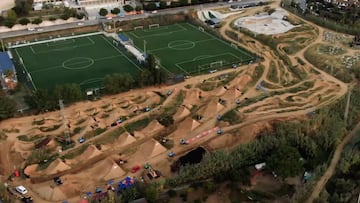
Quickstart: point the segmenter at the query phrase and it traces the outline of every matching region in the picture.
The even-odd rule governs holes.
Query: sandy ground
[[[64,186],[56,187],[51,179],[32,185],[29,180],[16,180],[18,184],[23,184],[28,187],[36,202],[56,202],[66,199],[77,201],[85,191],[94,191],[96,186],[103,185],[110,179],[119,180],[127,175],[138,177],[145,170],[141,169],[137,174],[131,174],[132,167],[149,162],[156,169],[160,170],[165,177],[172,176],[169,165],[182,155],[200,145],[212,150],[230,148],[242,143],[246,143],[254,139],[260,130],[269,126],[269,121],[294,119],[303,118],[308,112],[334,101],[345,94],[348,86],[309,64],[303,57],[303,49],[289,58],[294,63],[296,55],[307,63],[304,69],[309,76],[306,80],[314,82],[314,86],[309,89],[294,93],[287,92],[292,88],[300,86],[304,81],[298,81],[288,87],[284,87],[281,83],[272,83],[275,88],[267,88],[266,91],[280,91],[284,93],[274,96],[269,96],[262,100],[256,100],[259,96],[263,96],[264,92],[255,89],[260,80],[268,82],[269,64],[272,59],[281,66],[281,62],[272,51],[259,43],[255,42],[247,45],[239,44],[259,53],[265,58],[261,63],[265,66],[264,73],[255,79],[255,67],[259,64],[252,64],[215,73],[190,78],[182,83],[167,87],[150,87],[131,91],[117,95],[103,97],[100,101],[82,102],[66,107],[65,116],[69,124],[70,132],[80,128],[79,132],[71,138],[77,142],[71,151],[78,149],[87,143],[91,144],[83,153],[71,159],[62,160],[58,159],[50,164],[48,168],[42,171],[36,171],[37,165],[30,165],[24,171],[32,176],[41,176],[55,174],[63,170]],[[21,141],[16,137],[26,135],[28,139],[39,141],[46,135],[53,140],[46,146],[54,152],[59,150],[54,140],[60,136],[66,127],[62,122],[60,112],[49,112],[39,115],[5,120],[0,123],[0,128],[8,136],[6,141],[0,141],[0,175],[8,175],[16,168],[21,168],[25,157],[29,156],[34,149],[34,141]],[[172,106],[181,89],[185,94],[184,102],[176,109],[174,129],[165,136],[174,143],[172,149],[167,149],[156,140],[156,136],[169,130],[154,120],[144,128],[134,132],[134,136],[127,132],[123,133],[116,138],[102,145],[100,151],[94,144],[99,140],[106,140],[106,133],[116,132],[117,128],[121,128],[128,124],[153,115],[161,115],[164,108]],[[195,86],[202,82],[234,71],[243,72],[224,87],[220,86],[210,91],[203,91]],[[238,109],[244,117],[244,121],[234,125],[224,122],[218,122],[216,117],[236,108],[236,99],[243,102],[247,99],[254,99],[254,102]],[[230,23],[239,17],[253,14],[255,10],[247,9],[243,13],[229,17],[220,31],[227,40],[238,43],[225,35],[225,30],[230,29]],[[94,126],[106,129],[106,132],[95,137],[87,139],[85,143],[79,144],[76,140],[93,130]],[[285,67],[282,74],[277,73],[287,81],[294,81],[290,70]],[[163,101],[152,91],[158,91],[164,94],[170,89],[174,92]],[[317,94],[329,94],[334,96],[320,100],[316,99]],[[124,122],[114,127],[109,126],[120,118],[127,118]],[[222,202],[217,196],[209,196],[208,202]],[[186,145],[179,145],[182,138],[193,141]],[[151,112],[145,112],[136,111],[151,105]],[[167,153],[171,150],[177,155],[170,159]],[[322,29],[318,37],[313,38],[315,43],[321,40]],[[202,120],[194,120],[194,114],[202,115]],[[317,76],[310,72],[311,68],[320,72]],[[217,135],[216,131],[220,128],[225,132],[221,135]],[[95,164],[90,161],[105,156]],[[119,165],[120,159],[128,162]],[[289,96],[293,98],[293,102],[286,100]],[[219,103],[219,98],[224,99],[225,103]],[[192,88],[185,88],[187,84],[192,84]],[[65,155],[69,151],[63,151],[60,155]],[[310,93],[302,97],[301,93]],[[71,171],[74,169],[82,169],[79,171]]]
[[[1,12],[2,11],[7,10],[12,8],[15,4],[15,1],[13,0],[1,0],[0,3],[0,14]]]

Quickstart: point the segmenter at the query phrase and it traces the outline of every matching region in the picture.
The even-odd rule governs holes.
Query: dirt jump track
[[[288,56],[292,63],[297,63],[296,56],[304,61],[305,65],[292,64],[307,77],[300,80],[291,68],[284,66],[283,62],[270,48],[263,45],[255,39],[244,36],[243,41],[250,40],[256,41],[247,45],[236,41],[226,35],[226,30],[231,30],[231,22],[240,16],[254,14],[255,10],[249,9],[242,13],[226,18],[223,26],[218,30],[226,40],[257,52],[264,59],[255,63],[242,66],[235,69],[229,69],[210,74],[191,77],[181,83],[171,86],[149,87],[111,96],[92,102],[82,102],[67,107],[65,113],[71,124],[72,133],[76,127],[80,132],[74,136],[73,140],[92,132],[95,124],[106,131],[89,139],[83,144],[76,142],[73,148],[61,152],[61,156],[70,154],[88,145],[84,151],[73,158],[63,160],[58,158],[42,171],[37,171],[38,164],[28,165],[24,170],[30,177],[31,187],[38,195],[38,202],[58,201],[65,197],[74,197],[87,187],[92,187],[96,184],[102,184],[107,180],[120,178],[130,174],[131,167],[149,162],[163,172],[165,177],[171,175],[169,167],[172,161],[167,154],[171,150],[178,156],[196,147],[205,145],[209,149],[214,150],[238,145],[253,140],[261,129],[269,125],[269,121],[304,118],[306,114],[334,102],[345,95],[348,89],[347,85],[310,64],[303,56],[305,47],[296,53]],[[38,135],[49,135],[54,144],[46,146],[57,152],[55,138],[64,130],[62,125],[55,130],[54,126],[61,124],[61,116],[59,112],[50,112],[41,115],[7,120],[0,123],[0,128],[8,131],[8,146],[1,151],[0,164],[10,162],[11,150],[18,152],[25,158],[34,150],[34,142],[17,140],[17,136],[26,135],[28,139],[36,139]],[[167,110],[173,108],[174,124],[168,129],[155,120]],[[216,117],[235,110],[242,118],[241,122],[235,123],[219,122]],[[146,118],[151,120],[147,125],[132,131],[132,135],[126,131],[125,126]],[[52,188],[48,184],[55,176],[61,176],[67,179],[66,184],[57,188]],[[330,166],[335,168],[343,147],[349,138],[351,132],[337,148],[334,157],[338,156],[337,160],[331,162]],[[157,136],[161,134],[174,143],[171,147],[161,144]],[[220,78],[225,75],[235,75],[233,79],[223,83]],[[162,99],[155,91],[167,96],[167,90],[173,90],[172,94]],[[150,105],[152,110],[148,112],[135,111]],[[178,105],[176,100],[180,93],[184,94],[182,103]],[[110,125],[119,119],[127,117],[123,122],[112,127]],[[182,138],[193,141],[186,145],[179,145]],[[326,184],[326,180],[319,181],[318,191]],[[216,131],[220,125],[224,136],[218,136]],[[281,44],[277,48],[282,54],[286,43]],[[203,87],[205,81],[211,84],[212,88],[207,89]],[[316,43],[322,36],[310,35]],[[270,67],[272,60],[275,65],[276,72],[272,72]],[[118,165],[120,158],[128,161],[124,165]],[[263,89],[257,89],[259,82],[263,82]],[[325,95],[323,99],[318,99],[319,94]],[[196,120],[196,115],[201,115],[202,119]],[[46,134],[40,130],[50,130]],[[12,168],[1,171],[10,172]],[[227,102],[220,102],[221,98]],[[241,101],[240,105],[235,103]],[[30,183],[24,182],[26,186]]]

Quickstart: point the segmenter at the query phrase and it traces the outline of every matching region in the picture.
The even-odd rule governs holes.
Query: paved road
[[[156,15],[167,14],[175,14],[181,12],[185,12],[190,9],[206,9],[218,7],[226,7],[232,5],[242,5],[250,3],[266,2],[267,0],[243,0],[240,2],[229,3],[225,2],[221,2],[191,6],[181,7],[168,9],[158,10],[158,13],[154,14],[147,12],[143,14],[139,15],[128,16],[121,18],[119,17],[108,20],[109,19],[103,19],[89,20],[83,21],[83,25],[79,26],[77,22],[70,23],[50,26],[42,27],[43,31],[36,31],[20,30],[0,33],[0,39],[20,36],[52,31],[67,29],[84,26],[96,25],[102,22],[112,22],[113,20],[120,21],[137,19],[146,18],[150,16]]]

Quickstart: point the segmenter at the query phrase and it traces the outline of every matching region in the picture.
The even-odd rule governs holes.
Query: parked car
[[[134,166],[131,170],[131,173],[135,173],[139,171],[141,167],[137,165],[138,166]]]
[[[27,189],[23,186],[21,185],[16,187],[15,186],[15,190],[21,194],[23,194],[23,195],[28,193]]]
[[[85,142],[85,138],[84,137],[80,137],[82,138],[79,138],[78,142],[79,140],[79,143],[81,143]]]
[[[59,185],[63,184],[63,183],[60,177],[56,177],[53,179],[56,184]]]

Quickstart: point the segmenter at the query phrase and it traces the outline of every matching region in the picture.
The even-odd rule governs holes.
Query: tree
[[[0,120],[3,120],[11,117],[15,114],[16,110],[16,103],[11,99],[4,94],[6,93],[0,92]]]
[[[173,124],[174,122],[174,120],[172,116],[170,115],[164,115],[166,116],[162,116],[158,118],[157,119],[160,124],[166,127],[167,127]]]
[[[54,91],[53,89],[54,94],[54,98],[56,101],[60,99],[62,99],[67,103],[72,103],[80,100],[84,98],[84,95],[79,85],[77,84],[71,83],[73,84],[69,84],[59,85],[55,86]]]
[[[135,81],[131,75],[127,73],[122,74],[118,73],[114,74],[105,76],[104,81],[104,85],[107,93],[113,94],[122,92],[127,91],[133,87]]]
[[[112,15],[113,14],[117,14],[116,15],[120,13],[120,9],[119,8],[115,8],[111,10]]]
[[[17,15],[15,11],[14,10],[11,10],[7,11],[7,20],[14,22],[17,20]]]
[[[26,18],[21,18],[19,21],[20,24],[22,25],[26,25],[30,23],[30,20]]]
[[[124,5],[123,8],[125,12],[129,12],[134,11],[134,8],[130,5]]]
[[[135,11],[140,12],[142,10],[142,6],[137,5],[135,8]]]
[[[140,194],[136,188],[137,187],[131,187],[121,190],[122,198],[124,202],[129,202],[135,200],[139,195]]]
[[[25,16],[29,14],[30,13],[28,12],[32,10],[33,0],[15,0],[15,7],[11,10],[14,10],[15,11],[17,15],[21,16]]]
[[[154,184],[148,185],[145,190],[145,196],[148,201],[154,203],[155,203],[157,199],[158,200],[159,197],[158,186],[159,185]]]
[[[300,154],[296,148],[290,146],[284,145],[277,147],[275,152],[271,154],[271,156],[267,158],[266,163],[268,168],[273,171],[280,176],[284,178],[288,177],[292,177],[299,174],[300,173],[302,169],[302,165],[300,159],[301,158]]]
[[[104,8],[101,8],[99,12],[99,15],[102,16],[106,16],[108,14],[108,10]]]
[[[157,9],[157,7],[155,3],[153,2],[151,2],[146,5],[146,10],[152,11]]]
[[[160,9],[164,9],[167,8],[167,4],[166,1],[160,1],[159,9],[160,7]]]

